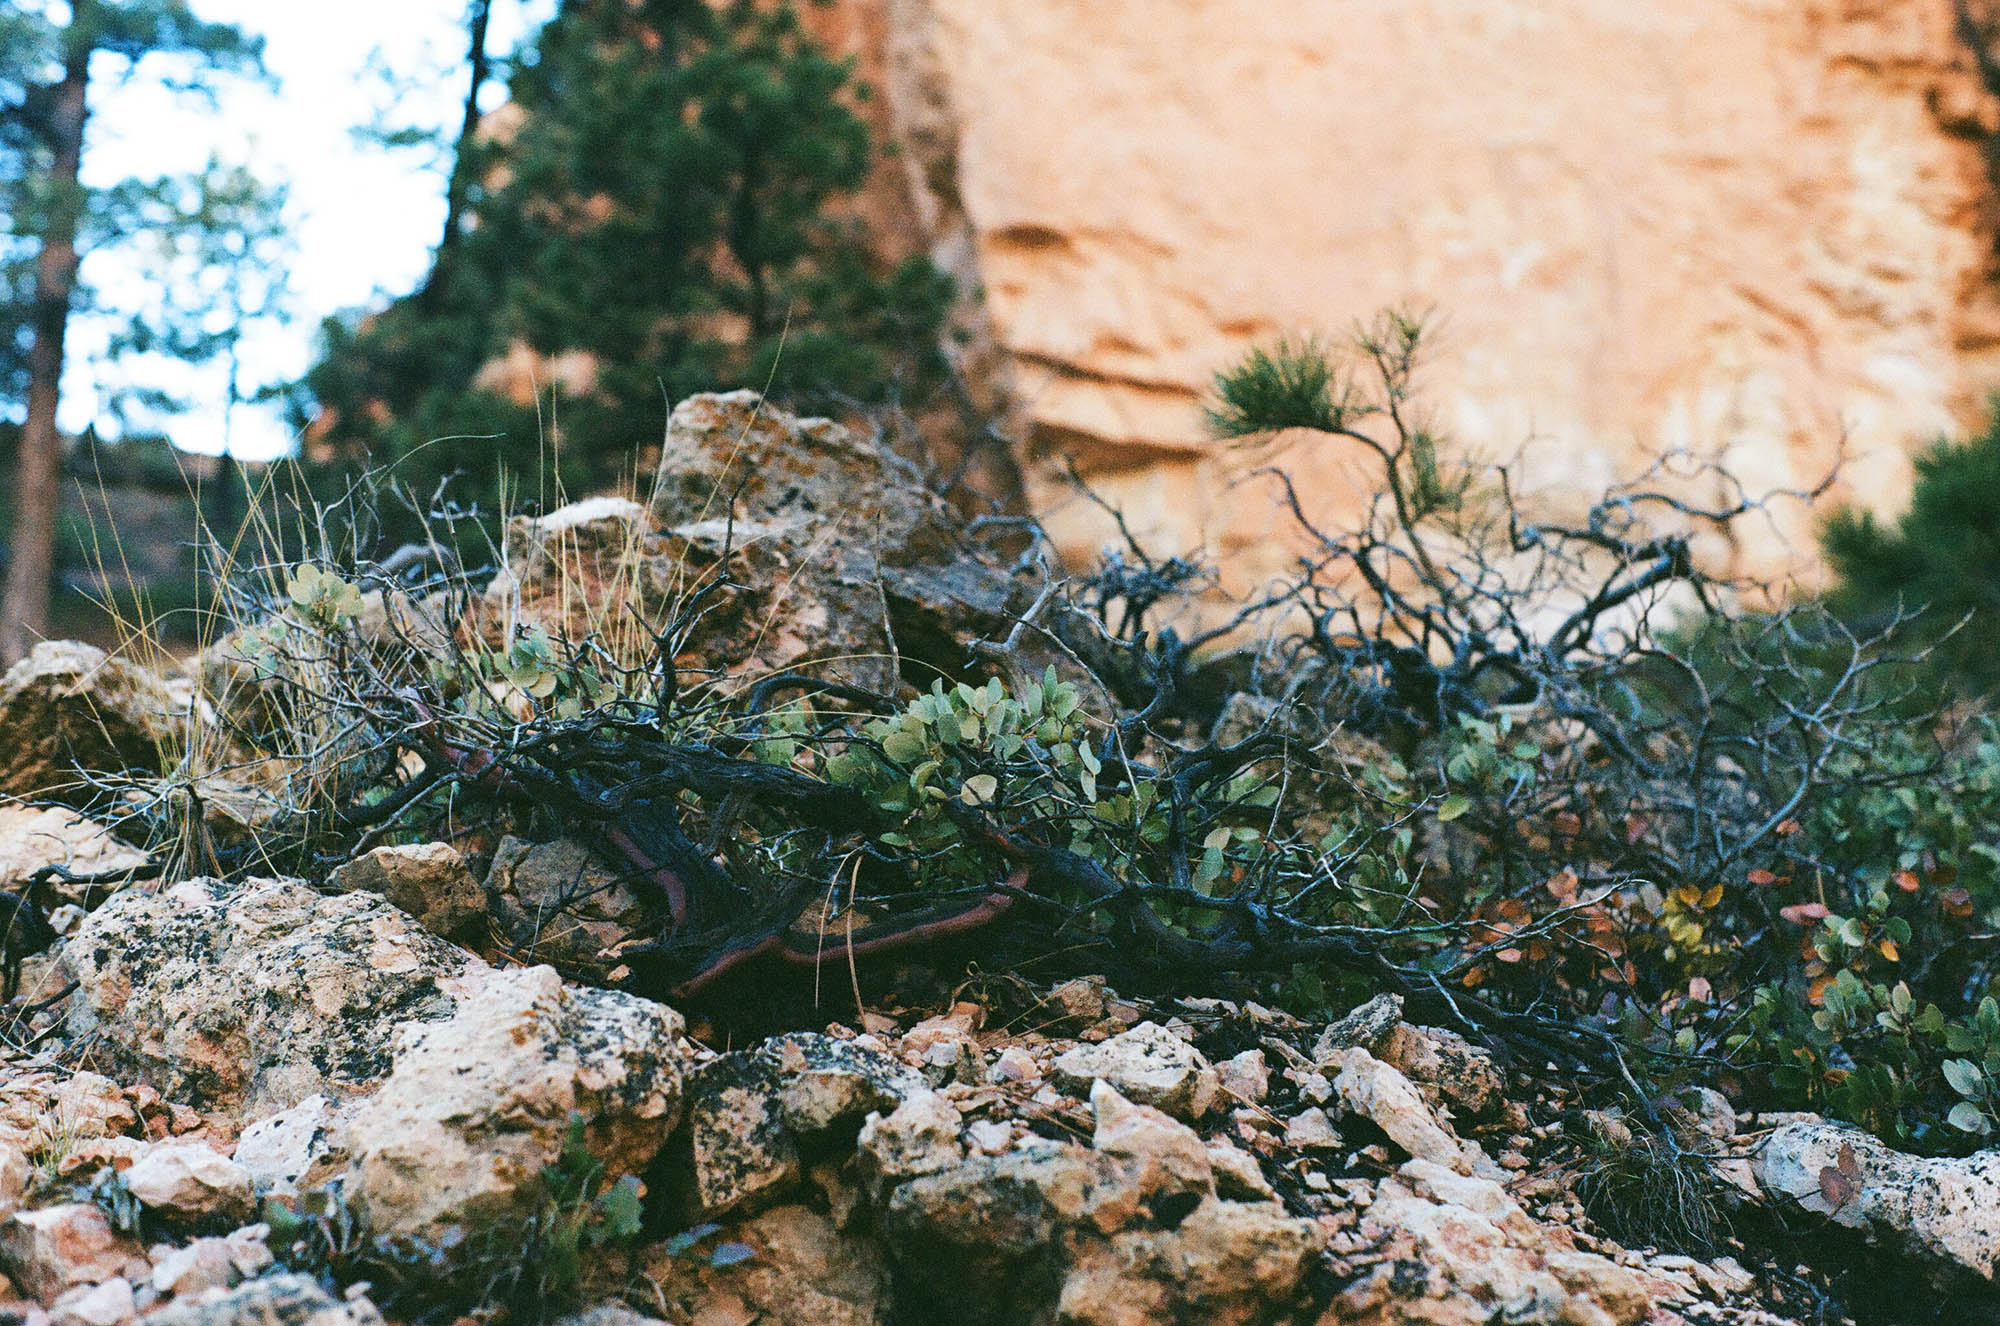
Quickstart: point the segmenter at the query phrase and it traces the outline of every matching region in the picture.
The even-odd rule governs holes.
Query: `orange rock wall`
[[[815,20],[878,90],[868,112],[893,145],[866,208],[898,246],[927,247],[976,294],[968,367],[1007,409],[1033,500],[1068,551],[1087,554],[1105,531],[1057,478],[1065,454],[1144,529],[1179,546],[1207,545],[1244,579],[1283,563],[1267,489],[1237,483],[1244,461],[1203,438],[1199,405],[1210,376],[1252,344],[1295,332],[1339,333],[1389,304],[1434,309],[1438,344],[1424,379],[1426,406],[1459,446],[1520,459],[1531,485],[1555,501],[1631,471],[1663,446],[1719,455],[1755,488],[1811,483],[1847,442],[1849,492],[1891,508],[1907,490],[1909,453],[1934,436],[1970,427],[2000,371],[1985,144],[1997,117],[1942,0],[841,0]],[[1810,519],[1799,513],[1745,534],[1738,565],[1777,576],[1810,554]],[[1288,456],[1315,505],[1338,505],[1362,481],[1346,458],[1319,448]]]

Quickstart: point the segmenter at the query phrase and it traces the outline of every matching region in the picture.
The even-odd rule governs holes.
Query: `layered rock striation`
[[[894,147],[862,209],[898,246],[929,249],[969,293],[967,370],[1012,416],[1029,502],[1079,561],[1107,537],[1102,515],[1066,485],[1064,457],[1155,540],[1214,553],[1246,584],[1286,562],[1292,548],[1273,531],[1269,488],[1242,481],[1252,462],[1204,440],[1199,405],[1212,373],[1254,344],[1305,331],[1336,335],[1385,305],[1435,309],[1439,336],[1424,395],[1442,430],[1488,457],[1520,455],[1520,476],[1552,502],[1593,490],[1666,448],[1719,457],[1754,491],[1812,485],[1846,446],[1846,493],[1885,507],[1901,501],[1913,447],[1972,425],[2000,374],[1986,144],[2000,116],[1944,0],[1746,0],[1718,5],[1636,6],[1609,0],[1477,0],[1473,3],[1274,5],[1247,0],[1161,5],[1144,0],[845,0],[812,20],[880,92],[867,111]],[[1778,574],[1809,562],[1811,514],[1797,508],[1723,552],[1740,570]],[[1311,439],[1278,448],[1318,511],[1352,502],[1365,471]]]

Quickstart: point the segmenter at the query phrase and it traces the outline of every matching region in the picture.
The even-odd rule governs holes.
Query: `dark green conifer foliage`
[[[1840,581],[1831,598],[1836,610],[1853,621],[1884,617],[1898,606],[1925,609],[1924,622],[1935,636],[1965,622],[1938,648],[1934,663],[1954,682],[1977,694],[2000,690],[2000,413],[1996,413],[1983,435],[1966,443],[1938,443],[1916,460],[1916,480],[1909,508],[1891,523],[1865,512],[1841,511],[1828,522],[1823,545]]]
[[[552,460],[572,494],[614,480],[662,429],[669,403],[692,392],[750,385],[801,409],[919,398],[941,378],[940,336],[949,284],[927,261],[880,273],[853,227],[830,216],[830,206],[862,185],[871,155],[865,126],[842,100],[855,92],[847,63],[831,59],[808,38],[790,4],[688,0],[568,0],[516,65],[509,83],[517,127],[474,146],[465,233],[422,293],[358,327],[329,324],[324,357],[306,383],[333,425],[328,440],[389,463],[412,489],[427,494],[448,474],[459,497],[491,503],[507,475],[531,503]],[[523,407],[473,387],[480,368],[521,341],[545,356],[581,350],[596,363],[588,390],[544,392],[538,407]],[[478,439],[426,446],[441,437]]]

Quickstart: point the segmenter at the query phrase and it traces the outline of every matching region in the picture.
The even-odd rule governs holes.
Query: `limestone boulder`
[[[1091,1147],[1033,1140],[996,1155],[981,1155],[901,1184],[889,1198],[883,1218],[898,1273],[898,1302],[951,1302],[959,1320],[978,1323],[1044,1320],[1037,1295],[1048,1295],[1055,1320],[1111,1326],[1154,1321],[1252,1323],[1279,1320],[1297,1308],[1297,1291],[1321,1240],[1312,1222],[1290,1216],[1276,1201],[1222,1197],[1215,1154],[1190,1127],[1158,1109],[1130,1102],[1100,1078],[1091,1091],[1095,1124]],[[1240,1171],[1225,1182],[1237,1189]]]
[[[774,669],[811,656],[837,657],[850,679],[878,683],[889,678],[887,655],[897,651],[940,662],[962,653],[965,639],[1005,624],[1005,609],[1028,604],[1008,574],[973,550],[961,519],[925,485],[918,471],[886,448],[827,420],[795,418],[774,409],[753,392],[691,396],[671,414],[651,501],[653,513],[684,544],[695,565],[724,571],[725,549],[733,546],[785,570],[731,608],[760,638],[723,646],[724,657],[755,656]],[[761,584],[757,576],[736,576],[750,586]]]
[[[1403,999],[1398,995],[1384,993],[1373,997],[1324,1028],[1315,1042],[1313,1061],[1324,1070],[1333,1071],[1341,1053],[1351,1047],[1359,1047],[1374,1053],[1381,1049],[1403,1024]]]
[[[1411,1081],[1396,1069],[1378,1060],[1357,1045],[1343,1051],[1332,1061],[1339,1074],[1331,1082],[1336,1100],[1346,1115],[1363,1117],[1412,1158],[1435,1163],[1461,1174],[1481,1173],[1497,1177],[1498,1169],[1475,1144],[1460,1139],[1436,1113]]]
[[[300,1180],[335,1151],[333,1104],[325,1095],[315,1094],[288,1108],[248,1123],[240,1132],[231,1158],[250,1175],[256,1195],[288,1195],[297,1192]]]
[[[682,665],[691,672],[779,671],[813,662],[851,682],[880,687],[892,682],[896,653],[960,667],[966,641],[1007,624],[1006,609],[1027,605],[1021,588],[973,547],[961,519],[925,487],[918,470],[883,447],[828,420],[795,417],[767,404],[753,391],[689,396],[671,413],[656,474],[644,505],[622,498],[593,498],[538,518],[518,517],[507,528],[502,570],[483,594],[476,625],[491,641],[505,639],[516,624],[536,624],[574,638],[626,617],[626,602],[653,618],[701,593],[704,609],[683,644]]]
[[[157,892],[125,891],[85,918],[62,945],[62,974],[79,985],[66,1008],[65,1032],[125,1081],[146,1083],[172,1100],[203,1108],[226,1107],[256,1118],[322,1092],[338,1096],[368,1089],[389,1072],[393,1036],[401,1024],[450,1017],[465,978],[486,970],[473,956],[420,927],[410,916],[371,893],[322,896],[296,881],[253,879],[233,884],[204,877]]]
[[[90,799],[83,779],[90,773],[157,772],[175,759],[191,724],[205,719],[190,682],[170,681],[144,668],[73,640],[42,642],[0,678],[0,795],[78,805]]]
[[[1990,1283],[2000,1272],[2000,1151],[1986,1150],[1964,1158],[1925,1158],[1894,1151],[1858,1128],[1809,1117],[1782,1124],[1760,1147],[1753,1162],[1758,1186],[1786,1209],[1859,1232],[1872,1242],[1913,1258],[1919,1265],[1942,1274],[1967,1273]]]
[[[394,1065],[377,1092],[347,1110],[340,1128],[351,1163],[344,1177],[344,1195],[373,1232],[481,1256],[491,1241],[480,1237],[536,1214],[544,1170],[559,1161],[576,1120],[582,1122],[581,1142],[610,1179],[644,1174],[681,1117],[683,1076],[682,1021],[671,1009],[622,992],[566,985],[546,966],[484,973],[446,1020],[406,1023],[395,1038]]]
[[[213,1289],[225,1289],[268,1270],[275,1262],[267,1243],[269,1227],[261,1224],[241,1228],[224,1237],[201,1237],[179,1247],[155,1249],[150,1285],[156,1292],[186,1299]]]
[[[1415,1083],[1433,1105],[1448,1109],[1461,1118],[1472,1119],[1493,1114],[1505,1103],[1506,1083],[1492,1055],[1451,1030],[1402,1023],[1393,1030],[1374,1053]]]
[[[139,1319],[139,1305],[133,1281],[120,1275],[95,1285],[79,1286],[60,1295],[49,1305],[50,1315],[59,1326],[123,1326]]]
[[[1581,1326],[1635,1326],[1648,1320],[1655,1304],[1639,1276],[1605,1257],[1575,1250],[1564,1231],[1554,1231],[1532,1220],[1495,1181],[1465,1175],[1437,1163],[1413,1159],[1379,1187],[1361,1222],[1371,1253],[1360,1275],[1342,1289],[1319,1320],[1322,1326],[1395,1326],[1416,1321],[1432,1326],[1484,1326],[1497,1318]]]
[[[1146,1021],[1101,1043],[1079,1045],[1058,1056],[1053,1066],[1057,1082],[1080,1094],[1089,1094],[1095,1081],[1103,1081],[1131,1101],[1155,1107],[1183,1120],[1200,1119],[1216,1101],[1221,1089],[1216,1071],[1190,1043],[1156,1023]]]
[[[1217,1326],[1253,1326],[1276,1319],[1292,1304],[1318,1239],[1311,1223],[1289,1217],[1277,1203],[1242,1203],[1209,1199],[1201,1200],[1179,1223],[1166,1230],[1128,1230],[1101,1245],[1088,1245],[1067,1271],[1058,1297],[1057,1319],[1083,1326],[1132,1326],[1156,1322],[1213,1323]]]
[[[115,1232],[100,1207],[83,1203],[65,1203],[18,1212],[0,1226],[0,1267],[28,1293],[44,1303],[77,1286],[99,1284],[135,1270],[143,1274],[150,1268],[139,1245]]]
[[[16,889],[28,878],[46,866],[57,865],[76,875],[98,875],[139,869],[151,860],[146,853],[117,838],[102,825],[63,808],[30,806],[19,802],[0,802],[0,889]],[[60,879],[52,891],[65,901],[83,901]]]
[[[124,1184],[136,1199],[148,1209],[184,1219],[197,1220],[220,1216],[248,1216],[254,1199],[252,1173],[203,1141],[171,1140],[148,1145],[123,1172]]]
[[[964,1159],[965,1149],[959,1140],[964,1118],[956,1106],[937,1092],[926,1090],[908,1096],[887,1113],[870,1113],[857,1136],[857,1152],[875,1176],[888,1185],[951,1168]]]
[[[890,1272],[882,1243],[860,1230],[843,1230],[827,1213],[797,1203],[775,1206],[731,1227],[728,1238],[753,1252],[742,1262],[714,1267],[706,1256],[658,1254],[648,1258],[647,1276],[657,1286],[666,1316],[672,1322],[763,1323],[773,1326],[876,1326],[895,1319],[890,1298]],[[645,1326],[641,1322],[577,1323],[581,1326]]]

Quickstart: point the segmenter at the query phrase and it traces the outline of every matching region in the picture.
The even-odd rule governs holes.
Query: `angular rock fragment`
[[[950,1168],[964,1159],[965,1151],[958,1138],[964,1118],[953,1104],[934,1091],[922,1091],[906,1098],[887,1114],[870,1113],[857,1138],[857,1151],[878,1178],[890,1185]]]
[[[146,1208],[191,1219],[219,1216],[247,1216],[253,1202],[253,1183],[250,1171],[200,1141],[162,1141],[146,1147],[121,1176],[128,1190]]]
[[[803,1172],[801,1147],[836,1129],[858,1128],[871,1113],[892,1113],[907,1099],[930,1092],[921,1075],[879,1052],[811,1032],[769,1039],[754,1050],[727,1055],[694,1071],[688,1083],[688,1130],[692,1163],[693,1201],[699,1216],[704,1219],[774,1198]]]
[[[1447,1326],[1483,1326],[1496,1318],[1577,1326],[1638,1326],[1652,1312],[1652,1300],[1636,1275],[1606,1258],[1566,1248],[1520,1209],[1498,1184],[1427,1161],[1413,1160],[1381,1186],[1363,1218],[1363,1233],[1372,1251],[1360,1275],[1340,1292],[1321,1319],[1322,1326],[1397,1326],[1414,1321]]]
[[[432,933],[461,942],[474,942],[484,935],[487,899],[458,852],[446,842],[378,847],[331,872],[327,883],[341,892],[363,890],[380,895],[411,916]]]
[[[232,1158],[250,1174],[257,1195],[288,1195],[297,1191],[298,1182],[332,1150],[333,1105],[326,1096],[316,1094],[285,1110],[259,1120],[242,1129]]]
[[[0,888],[14,890],[36,872],[53,864],[77,875],[96,875],[135,870],[150,863],[149,855],[113,836],[105,827],[64,808],[31,806],[18,802],[0,802]],[[52,892],[64,901],[82,901],[74,890],[58,879]]]
[[[1097,1045],[1079,1045],[1056,1058],[1053,1068],[1058,1082],[1080,1094],[1087,1094],[1095,1080],[1105,1081],[1123,1096],[1137,1103],[1153,1106],[1184,1120],[1197,1120],[1208,1112],[1219,1092],[1218,1076],[1194,1047],[1157,1024],[1146,1021]]]
[[[657,918],[623,875],[579,841],[566,839],[535,843],[509,835],[500,841],[486,877],[486,898],[490,900],[492,923],[499,937],[524,961],[547,962],[565,971],[600,980],[618,964],[617,947]]]
[[[67,1203],[18,1212],[0,1227],[0,1267],[32,1296],[46,1302],[74,1286],[100,1284],[137,1268],[143,1273],[148,1266],[141,1248],[115,1232],[101,1209],[91,1204]]]
[[[1344,1112],[1366,1118],[1410,1157],[1442,1165],[1462,1174],[1497,1173],[1497,1169],[1477,1146],[1459,1139],[1433,1112],[1418,1089],[1396,1069],[1376,1059],[1357,1045],[1340,1052],[1331,1063],[1339,1070],[1332,1087]]]

